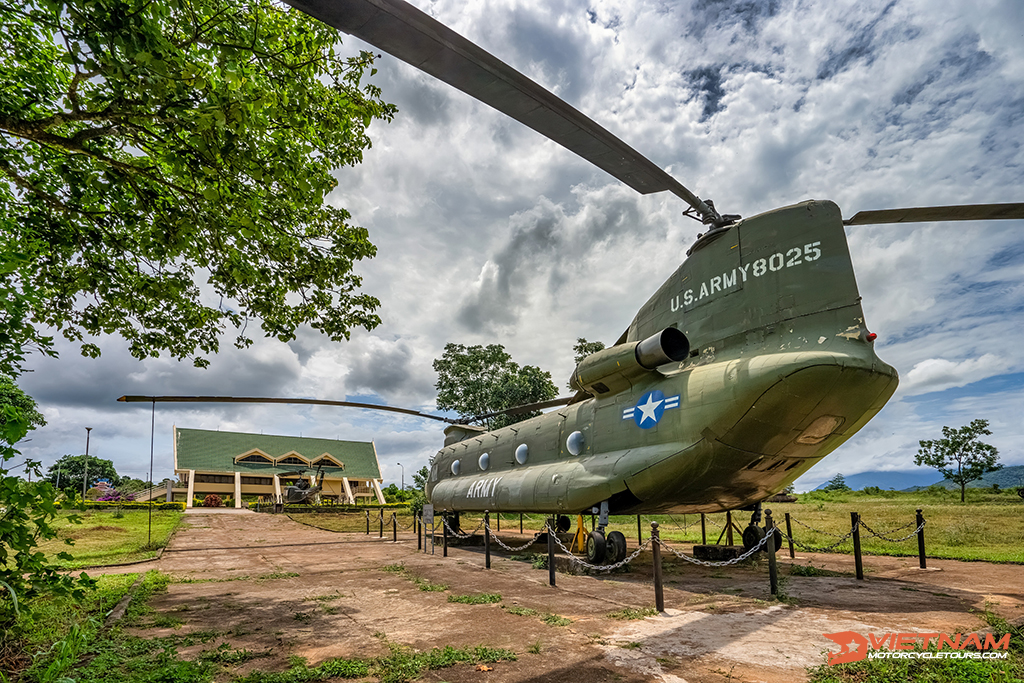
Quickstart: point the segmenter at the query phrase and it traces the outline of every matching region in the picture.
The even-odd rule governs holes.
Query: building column
[[[195,470],[189,470],[188,479],[188,484],[186,504],[186,508],[192,508],[193,506],[195,475]]]
[[[241,475],[239,471],[234,472],[235,478],[234,482],[235,496],[235,501],[234,508],[242,508],[241,483]]]
[[[165,502],[173,502],[173,482],[170,478],[165,480],[166,489],[166,493]]]
[[[347,477],[342,477],[342,482],[344,490],[348,503],[354,505],[355,503],[355,498],[352,492],[351,486]]]
[[[379,480],[371,480],[373,490],[377,497],[379,504],[383,505],[387,503],[381,489]]]
[[[275,494],[275,498],[274,503],[281,502],[281,489],[280,480],[277,474],[273,474],[273,478]]]

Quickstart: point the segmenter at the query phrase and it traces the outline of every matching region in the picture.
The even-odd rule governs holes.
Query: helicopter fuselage
[[[750,506],[778,492],[851,437],[882,408],[898,386],[897,372],[877,357],[864,319],[839,209],[834,203],[812,201],[754,216],[699,238],[690,255],[639,311],[621,342],[581,361],[571,382],[587,399],[493,432],[449,427],[447,444],[432,459],[426,494],[438,511],[520,511],[575,514],[607,501],[612,514],[663,512],[716,512]],[[662,339],[667,357],[648,353]]]

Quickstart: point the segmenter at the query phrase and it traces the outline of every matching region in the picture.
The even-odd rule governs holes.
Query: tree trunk
[[[966,482],[962,482],[964,483],[961,483],[961,503],[965,502],[965,494]]]

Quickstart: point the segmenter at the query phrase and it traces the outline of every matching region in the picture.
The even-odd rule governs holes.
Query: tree
[[[20,453],[13,447],[34,427],[31,420],[25,416],[23,409],[8,402],[10,396],[2,396],[0,430],[0,633],[12,622],[19,610],[18,604],[40,593],[59,594],[73,593],[82,596],[81,588],[92,581],[84,573],[78,579],[57,571],[37,549],[40,540],[57,538],[57,531],[50,522],[57,514],[54,502],[54,490],[48,482],[39,480],[30,482],[13,475],[7,464]],[[40,462],[27,461],[24,466],[37,477],[41,477]],[[65,551],[57,554],[58,559],[68,560],[72,557]],[[73,515],[68,521],[81,521]]]
[[[605,348],[605,343],[598,341],[590,342],[585,338],[579,337],[573,348],[575,365],[578,365],[584,358]]]
[[[513,361],[502,345],[470,346],[448,343],[442,357],[433,361],[433,368],[439,374],[436,386],[438,392],[437,405],[440,410],[455,410],[463,419],[518,406],[553,399],[558,395],[549,373],[534,366],[520,366]],[[539,410],[519,415],[504,415],[482,419],[487,429],[495,429],[539,415]]]
[[[838,472],[833,478],[832,477],[821,490],[833,492],[847,492],[853,490],[846,484],[844,475]]]
[[[113,487],[117,487],[122,481],[112,462],[92,455],[64,455],[48,468],[44,479],[57,488],[64,491],[70,496],[81,495],[84,477],[88,474],[90,488],[98,479],[108,479]]]
[[[414,485],[414,490],[420,491],[424,490],[429,477],[429,471],[428,467],[424,466],[419,470],[412,474]]]
[[[240,330],[235,345],[248,346],[247,323],[258,320],[265,335],[290,341],[299,325],[308,324],[334,340],[348,339],[351,327],[374,328],[379,300],[361,292],[353,262],[376,254],[365,230],[350,224],[346,210],[324,204],[325,195],[335,187],[334,169],[359,162],[370,141],[365,131],[374,119],[391,120],[396,108],[382,101],[377,87],[360,82],[374,61],[370,52],[342,60],[337,53],[338,32],[306,15],[266,0],[238,3],[225,0],[66,0],[0,4],[0,219],[0,293],[6,298],[0,318],[0,371],[17,377],[26,348],[52,354],[52,340],[41,331],[52,327],[80,345],[84,355],[97,356],[100,349],[85,336],[120,333],[137,359],[166,353],[204,366],[226,324]]]
[[[25,420],[31,429],[46,425],[45,417],[38,410],[36,402],[19,388],[15,384],[10,378],[4,375],[0,375],[0,405],[11,406],[17,409],[20,413],[21,419]],[[0,426],[6,422],[5,414],[0,413]]]
[[[396,484],[392,483],[387,487],[383,488],[382,492],[385,497],[385,501],[389,503],[398,503],[407,502],[415,496],[415,493],[405,490],[401,490]]]
[[[919,441],[920,448],[915,458],[915,465],[933,467],[943,475],[944,479],[952,481],[960,486],[961,502],[965,502],[965,491],[967,483],[979,479],[986,473],[1000,469],[1002,465],[998,464],[998,451],[996,447],[979,441],[979,437],[991,435],[987,420],[975,419],[968,425],[955,430],[944,425],[942,429],[943,439]]]

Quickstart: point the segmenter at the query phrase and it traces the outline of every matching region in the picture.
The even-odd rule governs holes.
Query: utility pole
[[[86,427],[87,433],[87,442],[84,460],[84,472],[82,496],[83,504],[84,504],[86,494],[88,477],[87,478],[89,450],[89,446],[91,431],[92,427]]]
[[[401,478],[401,490],[404,491],[404,466],[400,463],[395,463],[397,464],[402,468],[401,473],[402,471]]]

